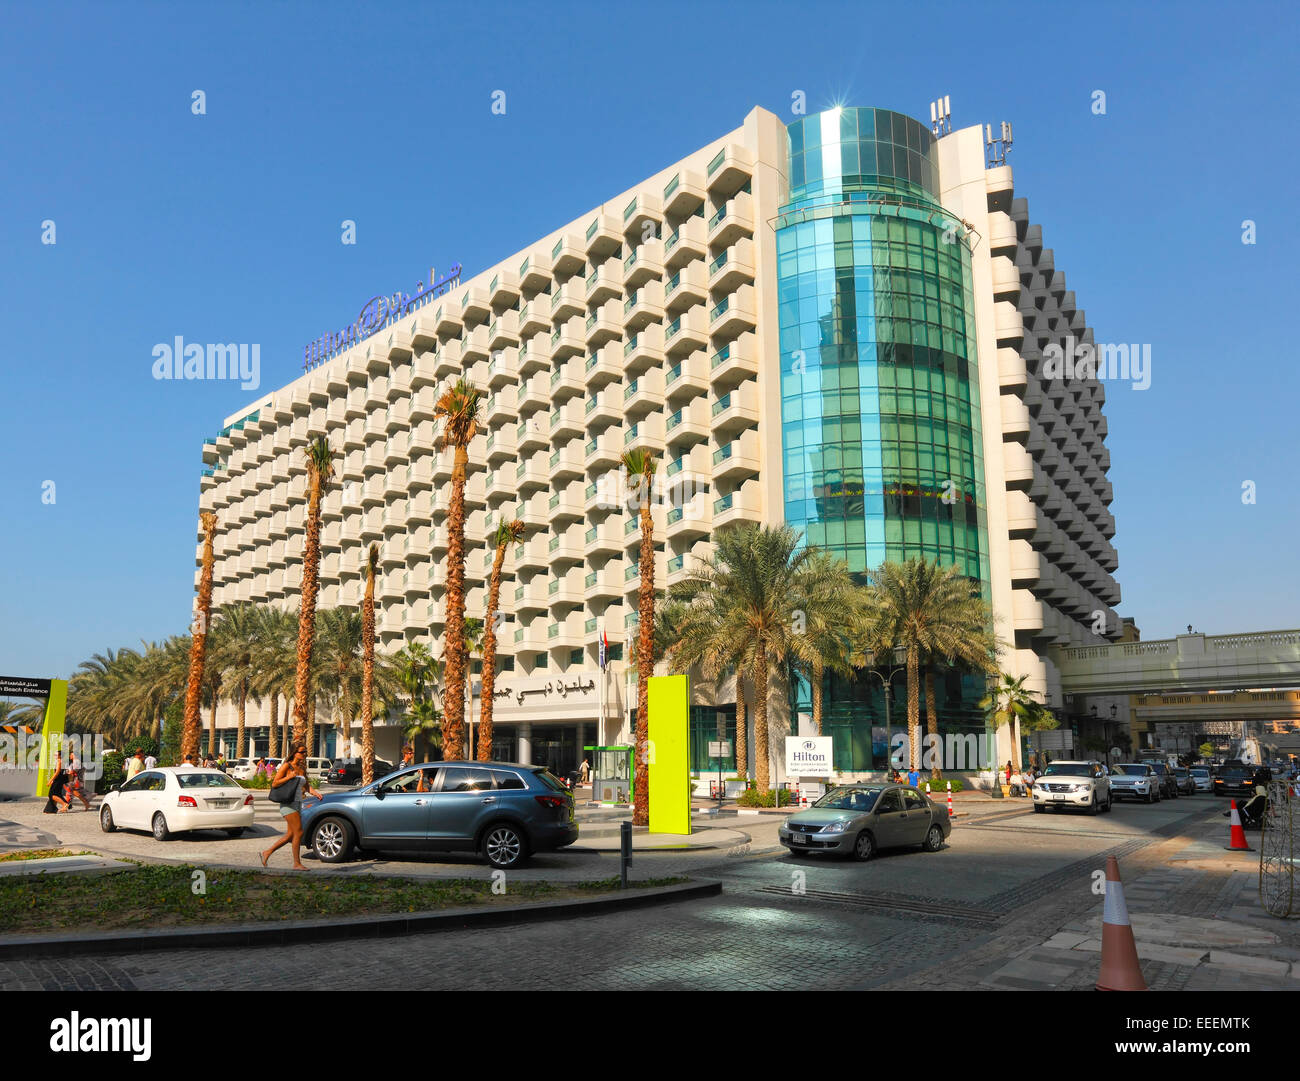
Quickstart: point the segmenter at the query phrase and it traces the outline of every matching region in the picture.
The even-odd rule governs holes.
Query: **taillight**
[[[178,800],[177,807],[188,807],[197,809],[197,802],[192,796],[181,795]]]
[[[253,796],[250,794],[248,794],[243,802],[244,806],[252,805],[255,801]]]
[[[556,796],[544,795],[538,795],[534,797],[538,803],[545,807],[557,808],[561,808],[565,806],[566,802],[564,798]]]

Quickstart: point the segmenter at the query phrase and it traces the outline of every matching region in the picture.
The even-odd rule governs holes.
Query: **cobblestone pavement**
[[[175,950],[68,960],[0,963],[0,991],[79,987],[154,989],[324,987],[359,989],[554,989],[561,970],[564,986],[587,989],[783,989],[816,958],[816,988],[1074,989],[1093,985],[1100,956],[1086,945],[1097,934],[1101,899],[1092,892],[1093,873],[1116,854],[1135,916],[1170,914],[1222,923],[1224,933],[1189,960],[1201,943],[1151,943],[1142,969],[1153,989],[1286,985],[1300,946],[1290,924],[1262,915],[1253,900],[1254,877],[1170,862],[1181,849],[1223,829],[1208,798],[1152,807],[1118,807],[1110,816],[1034,815],[1024,804],[975,806],[941,853],[888,852],[866,864],[791,856],[774,843],[777,820],[741,820],[752,841],[727,852],[638,854],[633,866],[636,878],[683,871],[724,881],[723,896],[642,910],[500,929],[451,931],[398,938],[259,949]],[[613,872],[613,858],[578,856],[589,878]],[[470,866],[442,863],[436,872],[464,874]],[[322,950],[330,951],[329,975],[321,982]]]

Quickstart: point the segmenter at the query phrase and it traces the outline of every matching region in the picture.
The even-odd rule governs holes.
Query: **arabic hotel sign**
[[[832,760],[832,737],[796,737],[792,736],[786,739],[786,773],[790,776],[827,776],[833,771]]]
[[[416,292],[413,296],[399,290],[390,296],[376,295],[366,302],[355,321],[338,331],[327,333],[307,345],[304,351],[304,370],[311,370],[383,329],[435,297],[443,295],[459,285],[462,265],[458,263],[452,266],[449,273],[435,280],[435,270],[431,267],[428,287],[418,281]]]

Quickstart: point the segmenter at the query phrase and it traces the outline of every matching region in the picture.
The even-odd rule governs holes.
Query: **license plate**
[[[229,807],[233,801],[229,800],[213,800],[209,802],[209,806],[218,809],[224,809]]]
[[[1060,802],[1066,801],[1067,797],[1063,795],[1053,795],[1053,801]]]
[[[797,844],[807,844],[809,839],[806,834],[792,833],[791,836],[791,842]]]

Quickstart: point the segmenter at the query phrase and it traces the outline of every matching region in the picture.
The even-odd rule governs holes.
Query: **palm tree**
[[[392,659],[395,681],[404,693],[406,700],[405,715],[408,723],[403,736],[412,743],[423,735],[432,747],[442,747],[441,713],[434,702],[433,693],[439,674],[438,665],[423,642],[413,642],[404,647]]]
[[[346,754],[350,751],[351,727],[360,695],[362,679],[363,614],[355,608],[338,607],[317,611],[317,635],[314,659],[318,664],[318,675],[314,683],[332,700],[340,754]]]
[[[308,477],[308,514],[303,564],[294,692],[294,741],[306,745],[314,712],[314,692],[311,684],[311,670],[315,631],[315,613],[319,584],[321,498],[334,474],[333,453],[326,438],[318,435],[305,448]]]
[[[205,659],[212,600],[214,559],[213,546],[216,529],[216,514],[210,511],[200,513],[200,526],[204,535],[200,582],[196,615],[193,627],[183,725],[182,753],[197,757],[201,730],[200,703],[204,678]]]
[[[488,762],[492,756],[496,648],[497,639],[496,628],[504,560],[507,547],[519,541],[526,527],[521,519],[500,522],[493,536],[495,553],[490,579],[482,650],[483,662],[479,740],[477,759]]]
[[[812,657],[810,646],[802,640],[809,623],[850,626],[854,611],[853,582],[843,561],[821,559],[819,549],[803,547],[803,534],[789,526],[771,527],[749,523],[715,533],[712,557],[672,592],[690,604],[673,655],[675,664],[700,665],[706,677],[715,678],[730,666],[738,667],[738,684],[746,665],[751,668],[754,686],[756,777],[760,792],[770,789],[768,753],[768,699],[772,669],[790,657]]]
[[[218,614],[219,622],[213,644],[213,658],[215,666],[222,674],[225,682],[235,686],[237,697],[237,712],[236,757],[245,757],[246,702],[250,696],[260,705],[260,697],[253,683],[253,662],[262,625],[261,606],[245,601],[222,606]]]
[[[977,586],[954,565],[945,568],[918,557],[901,563],[885,562],[871,575],[874,606],[872,640],[891,642],[906,653],[908,693],[909,762],[912,769],[919,769],[919,699],[921,691],[920,670],[923,658],[928,665],[933,658],[953,658],[984,672],[995,667],[996,643],[991,633],[992,614],[979,595]],[[938,731],[931,691],[926,704],[931,711],[928,729],[935,735]]]
[[[279,707],[280,699],[284,699],[283,723],[286,729],[283,742],[288,743],[289,702],[293,693],[296,672],[295,649],[299,620],[296,612],[271,605],[261,606],[261,624],[254,665],[256,676],[254,682],[259,694],[268,698],[270,703],[267,757],[278,757],[281,740]]]
[[[1026,676],[1013,677],[1006,673],[1001,673],[997,682],[979,704],[994,721],[997,728],[1013,724],[1012,745],[1013,768],[1018,770],[1021,766],[1020,745],[1022,724],[1030,731],[1055,728],[1059,722],[1047,707],[1034,697],[1034,693],[1025,687]],[[998,764],[996,758],[992,764],[995,772]]]
[[[654,661],[653,649],[655,618],[654,563],[652,508],[653,485],[657,462],[653,454],[647,450],[638,448],[624,453],[620,459],[628,477],[630,502],[634,498],[639,509],[641,531],[640,552],[640,580],[638,600],[638,637],[637,654],[638,682],[635,739],[633,825],[646,826],[649,821],[648,767],[648,680],[653,675]]]
[[[370,784],[374,778],[374,742],[373,735],[375,610],[374,594],[379,555],[378,545],[373,544],[368,548],[366,585],[362,609],[362,639],[363,661],[362,702],[362,774],[363,784]]]
[[[855,588],[844,589],[843,563],[827,552],[813,549],[807,564],[810,579],[835,592],[834,596],[818,597],[797,622],[803,625],[802,633],[796,633],[794,653],[798,666],[808,674],[811,689],[813,722],[818,735],[823,731],[823,679],[827,669],[846,678],[851,678],[853,674],[850,628],[862,621],[867,598],[865,591]]]
[[[472,659],[477,653],[480,657],[485,629],[484,621],[476,618],[468,617],[464,621],[463,650],[463,661],[467,683],[467,707],[470,711],[467,715],[467,729],[468,736],[466,749],[472,758],[474,754],[472,727]]]
[[[434,407],[435,418],[443,421],[437,449],[454,448],[452,486],[447,523],[448,532],[446,606],[443,653],[446,679],[443,701],[446,716],[443,729],[445,758],[456,759],[463,756],[466,670],[463,648],[465,595],[464,586],[464,492],[468,462],[468,448],[478,429],[479,391],[462,378],[445,390]]]

